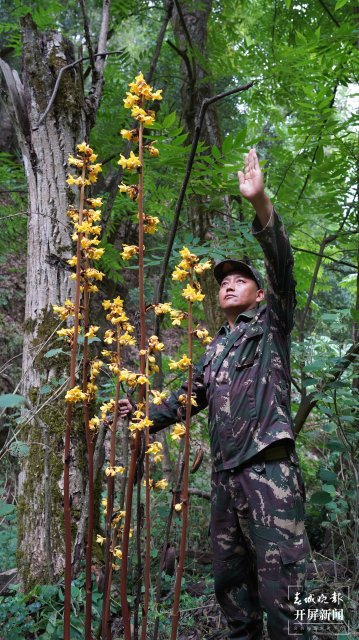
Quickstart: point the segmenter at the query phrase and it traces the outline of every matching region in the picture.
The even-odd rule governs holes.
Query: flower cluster
[[[163,458],[163,454],[161,453],[163,449],[163,446],[161,442],[157,441],[155,441],[149,445],[145,453],[149,455],[149,454],[153,454],[153,459],[154,463],[161,462]]]
[[[175,441],[175,440],[179,440],[185,436],[186,432],[186,427],[185,425],[180,423],[176,423],[171,433],[171,439]]]
[[[187,370],[190,365],[192,364],[191,359],[190,359],[185,355],[187,354],[183,354],[183,357],[178,361],[170,360],[169,367],[171,369],[178,369],[182,371],[183,371]]]
[[[85,186],[89,186],[97,181],[98,175],[102,170],[102,165],[98,163],[94,164],[97,158],[92,149],[88,146],[86,142],[77,145],[77,156],[69,155],[68,164],[76,168],[80,174],[77,178],[70,173],[66,181],[69,185],[73,185],[81,187]]]

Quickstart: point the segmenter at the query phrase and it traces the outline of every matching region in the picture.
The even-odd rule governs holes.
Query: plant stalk
[[[182,527],[178,566],[176,576],[174,598],[172,614],[172,621],[171,640],[176,640],[179,617],[179,608],[181,592],[181,584],[184,566],[187,533],[188,517],[188,506],[189,494],[188,490],[189,480],[190,433],[191,417],[192,373],[193,367],[192,363],[193,355],[193,328],[192,303],[189,299],[188,304],[188,356],[192,362],[188,368],[187,398],[186,405],[186,415],[185,424],[186,430],[185,437],[184,460],[183,485],[181,497],[182,507]],[[191,270],[190,281],[191,287],[193,283],[192,271]]]
[[[71,550],[72,546],[71,533],[71,509],[70,486],[70,461],[71,439],[72,413],[72,403],[68,402],[66,412],[66,425],[64,447],[64,516],[65,538],[65,562],[64,607],[64,640],[70,640],[71,593],[71,579],[72,575],[71,558]],[[76,358],[78,342],[80,302],[81,254],[81,240],[82,234],[78,233],[76,256],[77,257],[76,270],[75,305],[74,316],[74,330],[71,351],[69,389],[73,388],[75,384],[76,366]],[[84,160],[81,177],[82,177],[82,184],[80,190],[79,215],[79,224],[82,224],[84,203],[85,189],[84,183],[87,163],[85,159]]]

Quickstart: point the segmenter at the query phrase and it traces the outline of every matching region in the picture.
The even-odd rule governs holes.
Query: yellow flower
[[[213,339],[213,338],[210,337],[208,332],[206,329],[202,329],[198,328],[193,332],[201,341],[203,345],[206,345],[211,343]]]
[[[83,334],[86,335],[84,336],[90,338],[94,337],[99,329],[99,326],[90,325],[89,329],[88,329],[87,333]]]
[[[110,466],[105,469],[105,474],[108,478],[110,476],[113,477],[117,474],[116,473],[114,467],[113,467]]]
[[[186,433],[186,426],[180,423],[176,423],[172,432],[171,431],[171,436],[172,440],[180,440]]]
[[[80,386],[76,386],[71,389],[68,390],[65,396],[65,401],[71,403],[75,403],[81,401],[83,401],[87,399],[87,394],[83,393],[83,391],[78,387]]]
[[[203,271],[207,270],[212,268],[212,265],[210,261],[205,261],[204,263],[196,264],[194,267],[195,272],[199,275],[203,273]]]
[[[101,360],[94,360],[91,364],[90,374],[91,378],[92,379],[93,379],[99,375],[101,367],[102,367],[103,363]]]
[[[152,92],[151,97],[152,100],[162,100],[163,98],[161,94],[163,90],[161,89],[154,92]]]
[[[116,474],[121,474],[121,475],[125,472],[125,468],[122,466],[115,466],[114,469]]]
[[[98,389],[98,386],[92,382],[89,382],[87,386],[87,393],[89,397],[89,399],[94,397]]]
[[[127,98],[123,99],[124,105],[125,108],[130,109],[134,107],[139,101],[139,97],[136,95],[131,94],[133,93],[127,92],[126,93]]]
[[[149,234],[153,234],[157,231],[157,227],[159,223],[159,218],[148,215],[144,215],[144,232]]]
[[[186,405],[187,403],[187,394],[182,394],[178,396],[179,403],[180,401],[182,405]],[[198,406],[195,396],[191,395],[191,405],[194,406]]]
[[[79,153],[89,157],[93,155],[93,151],[92,148],[89,147],[85,141],[81,142],[83,143],[77,145],[77,149]]]
[[[121,153],[120,158],[119,162],[118,163],[124,170],[126,169],[131,171],[136,169],[139,167],[141,167],[141,163],[138,157],[131,150],[130,155],[130,157],[126,159]]]
[[[139,247],[135,245],[131,245],[123,244],[123,250],[120,255],[124,260],[128,260],[135,255],[139,253]]]
[[[144,453],[148,454],[152,454],[156,455],[161,452],[163,448],[162,443],[158,441],[155,441],[149,445],[147,451]]]
[[[104,335],[104,342],[107,344],[111,345],[116,339],[114,335],[114,331],[110,330],[107,330]]]
[[[84,165],[84,163],[82,159],[76,158],[72,155],[70,154],[68,157],[68,164],[76,167],[80,169],[82,169]]]
[[[77,265],[77,256],[74,256],[66,261],[69,265],[73,267]]]
[[[157,391],[155,390],[151,390],[151,393],[153,397],[152,402],[153,404],[157,405],[162,404],[163,400],[165,400],[168,394],[164,390],[164,392]]]
[[[65,328],[61,329],[56,332],[60,337],[64,337],[69,339],[70,341],[74,334],[74,327],[70,327],[72,328]]]
[[[145,376],[140,374],[137,378],[137,383],[138,385],[145,384],[149,382],[148,378]]]
[[[161,462],[163,460],[164,456],[163,454],[155,454],[153,458],[153,462],[156,463]]]
[[[181,269],[177,266],[175,266],[175,269],[172,274],[172,279],[176,281],[183,281],[188,277],[189,273],[189,272],[183,269]]]
[[[125,139],[129,141],[132,141],[136,143],[138,140],[138,129],[136,128],[131,130],[121,129],[121,136]]]
[[[183,503],[182,502],[180,503],[176,503],[174,507],[174,508],[177,513],[181,512],[183,507]]]
[[[144,149],[146,149],[151,157],[158,157],[159,155],[159,150],[155,147],[153,145],[156,141],[144,146]]]
[[[71,174],[69,174],[67,179],[66,180],[66,181],[70,186],[72,185],[81,186],[85,183],[84,182],[81,176],[80,176],[76,178]]]
[[[99,291],[98,287],[94,284],[89,284],[88,287],[88,292],[90,293],[94,293]],[[83,290],[82,288],[81,290]]]
[[[154,488],[158,490],[158,489],[163,490],[167,488],[168,486],[168,481],[165,479],[163,479],[156,482],[155,481]]]
[[[171,369],[179,369],[183,371],[185,371],[191,364],[191,359],[189,359],[184,353],[183,356],[179,361],[176,361],[170,360],[169,367]]]
[[[87,198],[86,201],[90,206],[91,207],[95,209],[102,206],[103,203],[102,198]]]
[[[103,248],[90,248],[87,250],[87,254],[90,259],[95,260],[99,260],[103,255],[105,251],[105,249]]]
[[[89,420],[89,429],[91,430],[95,430],[99,427],[100,423],[100,418],[96,416]]]
[[[96,541],[98,543],[102,545],[105,541],[107,539],[99,534],[97,534]]]
[[[159,315],[167,313],[172,311],[171,303],[159,303],[155,305],[154,306],[154,310],[156,315]]]
[[[154,112],[149,110],[147,111],[136,105],[137,106],[134,106],[131,113],[132,117],[147,126],[151,126],[155,120],[155,116]]]
[[[187,314],[184,312],[176,310],[171,310],[170,313],[171,318],[173,327],[174,326],[180,326],[182,320],[185,319],[185,318]]]
[[[188,284],[182,293],[182,296],[190,302],[201,301],[203,300],[205,296],[201,292],[199,285],[195,286],[190,286],[192,285]]]
[[[150,351],[162,351],[165,347],[163,343],[161,342],[159,342],[158,336],[154,335],[153,335],[148,339],[148,343]]]
[[[89,279],[102,280],[105,275],[103,272],[101,272],[94,268],[88,268],[90,269],[86,269],[84,272],[85,277]]]
[[[119,341],[120,345],[135,345],[137,340],[126,331],[121,337],[120,335]]]
[[[115,548],[113,551],[113,552],[114,557],[121,559],[122,557],[122,552],[120,548],[116,547]]]
[[[137,185],[126,185],[122,183],[119,185],[119,189],[121,193],[127,193],[132,201],[136,201],[138,198],[139,190]]]
[[[115,404],[115,400],[113,399],[106,403],[105,403],[100,407],[101,415],[102,420],[105,420],[108,414],[112,412],[114,408]]]

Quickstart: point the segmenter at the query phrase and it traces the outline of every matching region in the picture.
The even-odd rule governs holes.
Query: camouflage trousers
[[[282,640],[286,638],[293,640],[306,640],[311,637],[306,627],[296,620],[295,594],[303,594],[305,578],[305,558],[310,549],[304,527],[304,489],[297,457],[294,451],[288,459],[242,465],[232,470],[213,472],[212,484],[211,536],[213,551],[213,565],[216,597],[227,620],[229,628],[228,639],[260,640],[263,636],[263,611],[267,612],[267,624],[269,636],[272,640]]]

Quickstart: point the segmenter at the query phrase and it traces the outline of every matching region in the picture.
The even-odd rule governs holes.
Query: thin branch
[[[320,5],[322,6],[325,11],[329,16],[333,22],[334,22],[337,27],[340,27],[340,23],[337,21],[335,17],[325,3],[324,0],[318,0]]]
[[[123,172],[122,166],[120,167],[112,180],[104,212],[102,218],[104,224],[105,226],[109,219],[118,191],[118,185],[122,178]],[[157,39],[155,50],[151,62],[148,74],[146,75],[147,83],[151,80],[155,71],[156,66],[158,62],[160,53],[162,46],[165,32],[171,13],[167,20],[167,13],[161,26]],[[124,155],[128,155],[131,143],[129,142],[125,145]],[[169,0],[169,5],[172,5],[172,0]],[[170,10],[170,6],[168,6],[168,13]]]
[[[314,251],[301,248],[291,245],[293,250],[300,252],[306,253],[317,256],[321,256],[324,259],[326,259],[336,263],[339,264],[355,269],[357,268],[355,264],[347,262],[342,260],[338,260],[334,258],[323,253],[323,254]]]
[[[338,363],[334,368],[330,380],[323,381],[322,384],[318,384],[315,391],[302,398],[296,415],[294,421],[294,431],[297,435],[301,430],[305,422],[312,410],[318,402],[317,394],[325,391],[328,386],[340,378],[341,376],[350,365],[350,364],[356,360],[359,354],[359,343],[356,343],[351,347],[343,357],[339,359]]]
[[[89,55],[90,64],[93,76],[93,78],[96,74],[95,61],[91,38],[88,18],[85,4],[85,0],[79,0],[81,8],[83,18],[83,22],[85,38],[88,51]]]
[[[167,40],[167,44],[184,60],[186,67],[189,80],[189,83],[192,85],[194,82],[193,70],[188,56],[186,50],[182,50],[180,49],[169,40]]]
[[[158,36],[150,67],[148,72],[146,75],[146,81],[149,85],[151,83],[159,58],[167,26],[172,16],[173,8],[173,0],[168,0],[167,3],[165,1],[166,10],[161,26]]]
[[[82,57],[71,63],[61,68],[57,77],[55,84],[54,89],[49,102],[44,112],[40,118],[37,124],[32,130],[37,130],[44,121],[46,117],[53,105],[57,94],[62,77],[64,72],[72,68],[85,61],[90,59],[88,55],[87,57]],[[125,50],[118,50],[120,51],[105,52],[99,53],[94,55],[94,58],[113,55],[122,55]]]
[[[185,22],[183,14],[182,9],[178,1],[179,0],[174,0],[175,4],[178,14],[182,27],[185,36],[189,46],[192,51],[193,47],[191,39]]]
[[[178,226],[181,211],[185,195],[192,169],[200,136],[201,129],[208,106],[226,97],[249,89],[254,85],[254,81],[246,84],[216,95],[211,98],[207,98],[203,100],[196,123],[195,131],[189,156],[187,162],[186,170],[180,190],[176,205],[171,229],[169,235],[166,249],[162,264],[155,300],[156,305],[162,300],[169,261]],[[156,324],[155,333],[158,333],[160,321],[160,316],[156,316]]]

